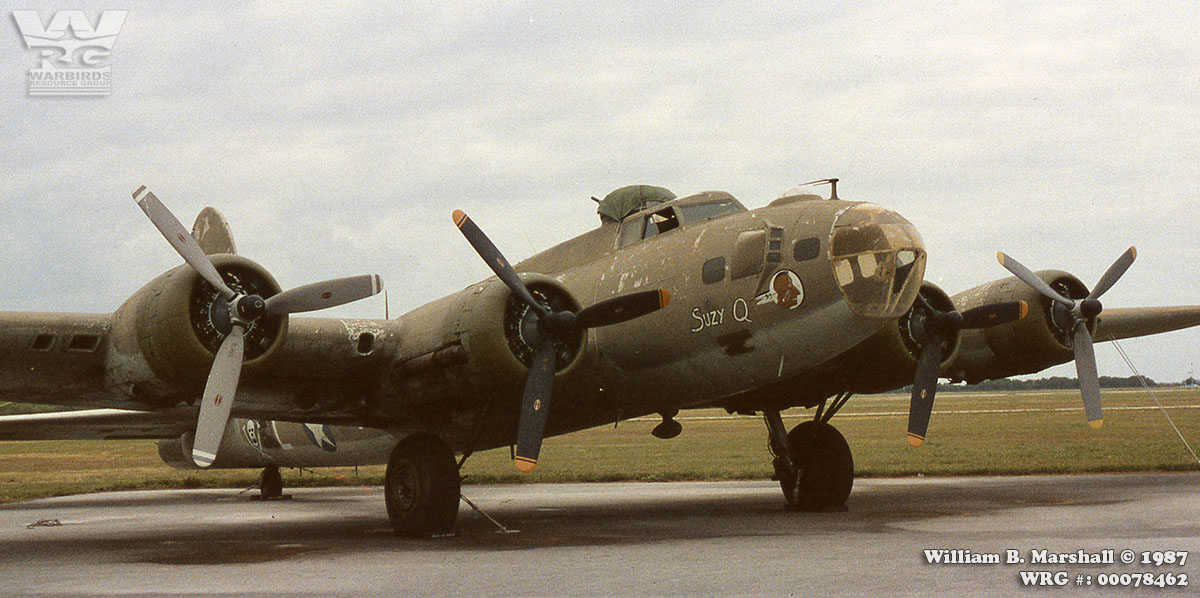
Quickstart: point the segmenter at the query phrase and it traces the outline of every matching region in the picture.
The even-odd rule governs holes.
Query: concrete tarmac
[[[0,505],[0,595],[105,595],[590,596],[861,595],[894,596],[1196,595],[1200,574],[1200,473],[880,479],[857,480],[846,512],[814,514],[785,512],[779,487],[773,482],[655,483],[465,486],[464,495],[511,531],[503,534],[492,522],[463,504],[455,536],[425,540],[398,539],[390,533],[380,488],[291,489],[292,500],[260,502],[234,490],[189,490],[93,494]],[[1039,553],[1099,553],[1110,548],[1117,555],[1114,564],[1033,564]],[[961,560],[1007,556],[1013,549],[1025,564],[930,564],[925,551],[946,549]],[[1108,577],[1112,574],[1152,573],[1150,581],[1179,583],[1184,575],[1189,586],[1140,588],[1101,586],[1101,581],[1133,582],[1132,575]],[[1068,585],[1049,588],[1023,585],[1021,571],[1063,572]],[[1183,566],[1140,562],[1145,551],[1188,551]],[[1131,550],[1137,562],[1124,565],[1119,554]]]

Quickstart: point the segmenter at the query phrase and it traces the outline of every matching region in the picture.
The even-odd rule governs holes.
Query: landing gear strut
[[[789,509],[808,511],[830,511],[843,509],[853,484],[853,461],[849,447],[843,436],[824,419],[802,422],[787,433],[778,410],[766,410],[763,415],[768,427],[772,452],[776,455],[773,464]]]
[[[416,434],[401,441],[393,450],[385,473],[385,498],[389,519],[396,534],[403,536],[422,536],[452,532],[458,510],[461,480],[453,451],[444,441],[432,435]]]

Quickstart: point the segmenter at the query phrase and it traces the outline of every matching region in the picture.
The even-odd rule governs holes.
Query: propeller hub
[[[242,296],[236,300],[236,307],[237,317],[247,323],[253,322],[266,312],[266,304],[262,297],[255,295]]]
[[[934,311],[929,315],[926,325],[930,332],[936,334],[952,334],[962,329],[963,325],[963,316],[957,311],[951,311],[947,312],[939,311]]]
[[[1093,318],[1101,313],[1103,308],[1101,302],[1096,299],[1085,299],[1080,304],[1080,313],[1083,318],[1089,319]]]
[[[540,322],[546,332],[552,336],[560,336],[564,334],[569,334],[577,330],[576,319],[576,314],[570,311],[556,311],[551,313],[542,320]]]

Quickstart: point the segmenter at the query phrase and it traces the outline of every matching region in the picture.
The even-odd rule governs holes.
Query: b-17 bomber
[[[927,249],[915,225],[887,207],[837,197],[837,179],[822,179],[831,188],[828,199],[798,188],[752,211],[728,193],[711,191],[678,198],[664,187],[623,186],[599,201],[600,226],[512,265],[484,231],[490,225],[457,210],[446,215],[446,235],[459,234],[496,275],[398,316],[380,320],[298,316],[372,296],[383,288],[378,275],[358,275],[284,290],[265,267],[237,253],[230,226],[214,208],[202,210],[190,233],[151,191],[138,186],[133,199],[185,263],[153,278],[111,314],[0,313],[0,399],[67,406],[75,411],[0,417],[0,440],[64,438],[158,438],[162,460],[178,468],[263,468],[263,495],[280,493],[279,468],[386,463],[385,504],[397,535],[436,535],[453,530],[460,500],[460,464],[474,452],[511,446],[516,469],[535,472],[544,438],[644,416],[662,417],[652,434],[666,440],[680,434],[680,410],[711,408],[763,416],[775,473],[788,508],[813,512],[841,508],[852,491],[854,469],[849,445],[831,421],[854,395],[912,387],[906,441],[915,447],[925,442],[939,378],[970,383],[1035,372],[1074,360],[1086,419],[1095,428],[1103,422],[1094,344],[1200,325],[1200,307],[1107,308],[1099,301],[1135,261],[1135,249],[1124,250],[1092,288],[1064,270],[1033,270],[1001,252],[997,261],[1010,275],[952,295],[926,280]],[[814,417],[787,430],[780,412],[808,408]]]

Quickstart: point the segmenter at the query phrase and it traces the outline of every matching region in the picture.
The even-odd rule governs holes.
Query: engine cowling
[[[914,373],[920,353],[921,327],[925,309],[917,302],[896,320],[838,358],[838,371],[847,373],[843,388],[856,393],[878,393],[912,384]],[[923,282],[920,291],[921,296],[936,309],[943,311],[953,311],[956,305],[943,290],[929,282]],[[957,354],[960,336],[956,334],[944,337],[942,349],[942,365],[950,363]]]
[[[955,295],[953,300],[963,310],[986,304],[1007,301],[1026,301],[1030,307],[1028,315],[1021,320],[984,329],[964,331],[956,359],[942,370],[952,379],[975,383],[985,380],[1032,373],[1073,360],[1071,333],[1072,319],[1064,306],[1048,299],[1014,276],[984,284]],[[1061,294],[1072,299],[1087,297],[1088,289],[1079,279],[1064,271],[1045,270],[1035,273]],[[1089,331],[1095,331],[1096,319],[1088,320]]]
[[[532,361],[535,346],[534,337],[538,333],[536,318],[529,307],[502,284],[489,284],[487,288],[476,300],[472,309],[464,314],[461,324],[463,332],[462,342],[473,361],[478,360],[496,371],[508,372],[515,378],[523,379]],[[577,311],[581,308],[576,299],[556,280],[540,274],[522,274],[521,278],[535,298],[556,311],[566,310]],[[570,368],[577,362],[585,346],[586,332],[581,330],[571,338],[556,343],[556,371],[561,373]]]
[[[229,305],[212,286],[186,264],[165,272],[140,289],[115,313],[108,373],[110,381],[118,385],[133,384],[135,393],[165,394],[182,386],[202,384],[206,378],[217,350],[231,328]],[[279,293],[281,289],[269,272],[251,260],[231,254],[209,256],[228,286],[241,293],[257,294],[265,298]],[[251,375],[269,361],[281,345],[287,330],[287,316],[266,315],[258,319],[246,332],[244,374]]]

